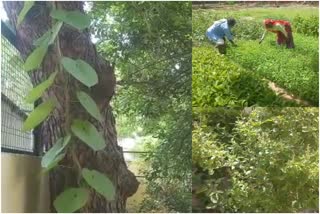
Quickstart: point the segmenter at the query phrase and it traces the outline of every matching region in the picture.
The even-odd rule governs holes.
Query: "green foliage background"
[[[139,129],[139,136],[152,136],[157,142],[145,140],[145,149],[152,152],[144,157],[149,168],[144,172],[148,183],[145,199],[140,208],[140,212],[191,212],[191,120],[191,81],[192,77],[191,68],[191,2],[108,2],[108,4],[95,1],[90,14],[94,17],[93,32],[98,40],[98,51],[114,64],[117,72],[118,85],[114,102],[115,110],[121,122],[120,135],[126,135]]]
[[[198,116],[194,124],[193,135],[193,161],[194,167],[205,171],[208,176],[204,178],[199,172],[194,173],[194,184],[197,188],[196,196],[207,203],[201,207],[195,207],[196,211],[208,209],[218,212],[300,212],[304,210],[318,210],[318,187],[319,183],[318,176],[318,108],[260,108],[246,108],[242,110],[219,108]]]

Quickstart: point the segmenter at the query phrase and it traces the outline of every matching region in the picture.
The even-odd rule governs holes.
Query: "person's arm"
[[[233,37],[229,28],[224,28],[224,33],[227,38],[229,41],[233,41]]]
[[[265,30],[259,42],[260,45],[264,39],[267,32],[267,30]]]
[[[227,38],[232,45],[236,46],[236,45],[233,40],[233,37],[229,28],[224,28],[224,33]]]

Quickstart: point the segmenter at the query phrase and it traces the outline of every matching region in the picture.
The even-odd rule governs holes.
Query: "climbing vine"
[[[103,150],[106,145],[104,138],[98,131],[94,125],[88,121],[78,118],[71,120],[70,115],[70,97],[68,85],[69,81],[69,75],[65,75],[63,84],[65,104],[65,119],[64,130],[65,136],[61,137],[43,157],[40,163],[46,173],[59,165],[57,164],[70,152],[74,162],[77,164],[78,182],[78,187],[74,188],[66,188],[54,201],[53,205],[58,212],[74,212],[85,206],[89,199],[89,188],[92,188],[108,200],[114,200],[115,194],[115,187],[109,178],[100,172],[86,168],[82,168],[75,154],[75,147],[72,143],[72,137],[76,137],[95,151]],[[86,15],[78,11],[69,11],[58,9],[54,2],[51,6],[52,29],[50,29],[34,42],[35,48],[25,61],[24,66],[26,72],[33,71],[41,67],[42,62],[48,51],[49,47],[56,47],[58,58],[58,64],[52,74],[45,80],[30,91],[25,99],[29,103],[34,103],[37,99],[41,98],[45,91],[52,86],[58,74],[66,72],[71,75],[70,77],[75,79],[86,87],[90,88],[98,83],[98,76],[95,70],[86,62],[80,59],[73,59],[64,56],[60,50],[59,37],[59,33],[63,25],[69,25],[81,31],[89,27],[90,23],[90,18]],[[30,131],[47,119],[57,106],[59,101],[54,97],[50,97],[31,112],[23,125],[22,131]],[[84,91],[78,90],[75,95],[83,108],[96,120],[102,125],[103,119],[99,109],[94,100]],[[34,5],[33,1],[26,1],[18,17],[17,25],[20,25],[28,12]],[[81,177],[86,181],[80,183]]]

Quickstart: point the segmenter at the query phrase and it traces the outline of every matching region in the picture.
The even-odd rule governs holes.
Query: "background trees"
[[[145,148],[152,152],[145,157],[150,166],[145,172],[148,183],[146,199],[141,207],[141,211],[172,211],[189,212],[191,207],[191,83],[191,2],[108,2],[108,4],[95,2],[92,6],[91,14],[94,19],[93,32],[97,41],[98,52],[114,63],[118,80],[115,101],[114,100],[115,110],[128,123],[122,123],[122,127],[131,127],[130,130],[136,131],[138,124],[142,129],[138,135],[143,136],[151,135],[157,142],[144,142]]]

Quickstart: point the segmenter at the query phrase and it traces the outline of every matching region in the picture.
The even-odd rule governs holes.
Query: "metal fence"
[[[18,51],[12,42],[14,39],[14,33],[1,21],[1,151],[7,151],[21,153],[34,153],[34,144],[32,131],[26,132],[21,131],[22,126],[24,121],[27,116],[27,113],[33,110],[33,104],[29,104],[24,101],[24,98],[32,88],[32,83],[27,73],[23,69],[23,62]]]

